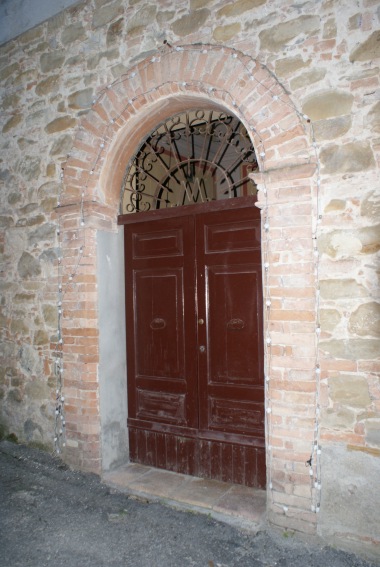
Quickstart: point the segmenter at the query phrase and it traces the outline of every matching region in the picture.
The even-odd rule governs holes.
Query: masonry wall
[[[0,218],[1,274],[0,329],[1,333],[0,422],[5,434],[13,433],[22,441],[54,448],[58,354],[63,353],[63,393],[67,401],[66,414],[70,416],[63,457],[76,467],[99,472],[113,460],[101,447],[102,387],[99,360],[99,323],[98,270],[104,260],[97,257],[100,231],[116,234],[115,213],[87,174],[92,165],[71,154],[75,138],[77,150],[91,128],[92,108],[100,93],[145,59],[155,57],[166,41],[170,46],[208,44],[233,49],[264,66],[277,84],[283,86],[306,128],[310,144],[309,161],[315,164],[312,215],[300,198],[305,182],[270,175],[271,168],[280,168],[285,157],[298,163],[305,146],[286,147],[287,139],[279,135],[278,147],[261,166],[264,177],[256,179],[279,200],[283,189],[299,188],[286,212],[280,202],[269,214],[297,219],[287,227],[269,222],[269,232],[263,235],[271,250],[268,287],[272,303],[266,328],[271,337],[270,366],[268,437],[268,468],[273,473],[268,484],[268,519],[278,526],[318,534],[340,545],[375,555],[380,546],[376,515],[380,504],[373,482],[380,471],[380,395],[379,372],[380,334],[380,302],[378,280],[380,95],[379,91],[380,13],[378,1],[312,1],[301,4],[267,0],[239,0],[233,3],[202,0],[151,3],[96,0],[80,3],[1,47],[1,214]],[[302,436],[311,422],[317,426],[315,459],[318,463],[317,487],[304,465],[311,453]],[[77,192],[83,185],[100,204],[86,209],[86,227],[81,226],[83,211]],[[258,122],[265,123],[267,107],[250,105],[249,111]],[[297,271],[284,276],[283,267],[290,259],[298,263]],[[303,243],[315,260],[304,262]],[[268,127],[268,136],[276,136],[275,122]],[[78,181],[77,187],[64,182],[70,175]],[[283,288],[301,290],[287,298]],[[182,71],[176,68],[171,81],[176,82]],[[300,227],[310,213],[310,226]],[[65,336],[58,334],[63,317]],[[60,282],[65,284],[64,298],[59,290]],[[61,204],[72,205],[63,215]]]

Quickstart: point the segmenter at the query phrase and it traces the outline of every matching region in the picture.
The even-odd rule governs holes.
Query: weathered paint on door
[[[131,461],[188,474],[258,487],[265,487],[265,464],[262,300],[260,235],[260,213],[254,206],[239,208],[236,200],[233,208],[215,203],[181,208],[180,214],[175,210],[121,217],[119,222],[125,224],[125,238],[129,429]]]

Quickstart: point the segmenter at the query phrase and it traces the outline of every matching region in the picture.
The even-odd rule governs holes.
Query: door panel
[[[199,331],[199,341],[205,344],[207,356],[199,354],[200,429],[244,436],[249,435],[259,441],[264,442],[264,406],[262,300],[260,239],[260,219],[256,212],[250,209],[232,210],[203,215],[197,217],[197,260],[199,268],[198,286],[199,316],[205,316],[206,326]]]
[[[249,384],[260,382],[260,366],[261,358],[257,348],[258,344],[257,337],[259,330],[257,294],[251,292],[260,288],[257,268],[237,265],[232,267],[217,266],[208,268],[206,272],[206,285],[208,290],[209,318],[208,334],[209,354],[209,380],[214,383]],[[249,291],[250,302],[246,302]]]
[[[129,419],[149,422],[194,427],[197,423],[197,395],[196,364],[193,357],[186,354],[184,344],[188,344],[190,349],[195,350],[195,331],[193,327],[186,328],[185,307],[194,313],[195,303],[194,249],[191,245],[193,230],[192,219],[164,219],[153,222],[144,222],[125,226],[127,341],[128,365],[128,403]]]
[[[198,206],[174,218],[173,211],[163,212],[158,218],[125,220],[126,287],[129,428],[131,460],[179,472],[260,487],[265,487],[263,347],[260,235],[260,213],[254,207],[211,211]]]
[[[163,269],[160,274],[160,269],[144,270],[135,270],[133,283],[134,287],[135,301],[139,308],[139,313],[135,320],[136,354],[136,372],[139,377],[145,376],[175,378],[184,378],[183,358],[181,353],[184,336],[183,321],[183,270],[180,268],[175,270]]]
[[[232,217],[236,217],[235,211],[223,211],[223,213],[214,213],[215,219],[208,221],[204,214],[199,220],[204,223],[204,250],[206,254],[217,252],[235,251],[244,250],[255,250],[260,251],[260,226],[257,222],[258,219],[236,220],[231,223],[221,222],[223,215]],[[238,213],[240,215],[243,211],[240,209]]]

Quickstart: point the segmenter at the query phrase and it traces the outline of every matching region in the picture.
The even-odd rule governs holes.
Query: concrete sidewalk
[[[3,441],[0,445],[0,567],[7,567],[280,567],[374,567],[375,564],[338,550],[304,542],[288,534],[283,535],[258,524],[256,533],[251,520],[251,530],[218,521],[208,513],[199,513],[198,507],[181,510],[167,504],[162,495],[153,500],[140,494],[147,494],[141,488],[155,471],[135,469],[138,490],[122,485],[123,491],[110,487],[94,475],[71,471],[58,459],[37,450]],[[182,489],[195,480],[184,478]],[[204,510],[213,511],[214,503]]]

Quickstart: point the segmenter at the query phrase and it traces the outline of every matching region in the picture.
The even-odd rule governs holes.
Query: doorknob
[[[202,354],[203,353],[206,351],[206,347],[203,345],[202,344],[199,348],[199,350]]]
[[[199,325],[203,325],[204,323],[204,319],[200,318],[199,320],[198,318],[198,323]]]

